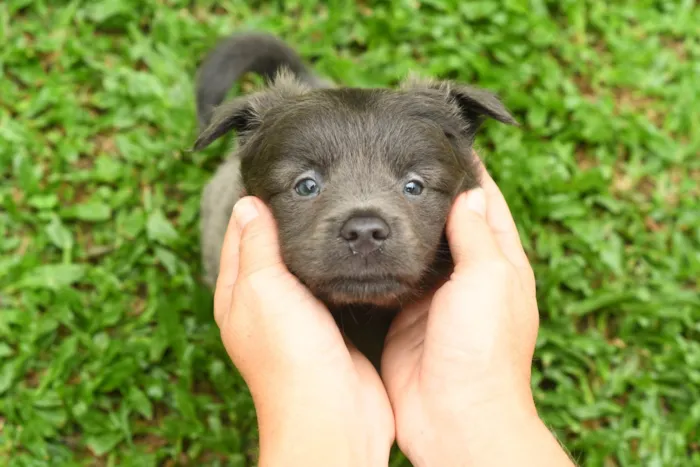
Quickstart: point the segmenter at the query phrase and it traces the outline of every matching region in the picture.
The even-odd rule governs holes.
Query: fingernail
[[[249,198],[245,197],[237,202],[234,207],[234,214],[239,231],[240,231],[251,221],[258,216],[258,211],[256,206],[253,200]]]
[[[466,196],[466,207],[471,211],[476,213],[481,216],[485,216],[486,210],[486,202],[484,190],[481,188],[477,188],[468,192]]]

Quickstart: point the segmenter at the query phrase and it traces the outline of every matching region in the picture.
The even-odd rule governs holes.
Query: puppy
[[[197,75],[197,108],[200,132],[193,149],[200,150],[234,130],[239,144],[202,192],[201,238],[206,282],[213,287],[218,273],[220,250],[234,203],[245,194],[257,196],[270,207],[278,224],[282,254],[288,269],[329,307],[344,332],[378,368],[387,327],[400,306],[415,299],[451,272],[452,262],[443,227],[455,196],[479,185],[477,163],[471,149],[478,129],[487,117],[512,126],[518,124],[496,96],[488,91],[452,82],[408,79],[398,89],[338,87],[314,74],[287,44],[265,33],[236,34],[220,43],[204,60]],[[266,77],[270,86],[258,92],[222,103],[234,82],[249,71]]]

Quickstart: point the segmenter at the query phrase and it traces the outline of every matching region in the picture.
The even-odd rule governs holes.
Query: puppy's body
[[[450,272],[451,260],[443,229],[452,202],[459,193],[478,185],[476,163],[471,148],[477,129],[486,116],[511,124],[515,122],[496,97],[485,91],[451,83],[410,81],[399,90],[381,89],[335,88],[309,71],[294,52],[278,39],[264,34],[234,35],[216,47],[200,68],[197,93],[200,134],[194,149],[201,149],[231,130],[237,130],[239,145],[234,154],[224,162],[205,189],[202,201],[202,243],[206,281],[213,287],[218,272],[219,254],[233,205],[245,192],[259,197],[270,206],[278,224],[283,257],[289,269],[329,307],[347,335],[378,366],[385,333],[396,311]],[[233,82],[248,70],[275,77],[269,89],[219,105]]]

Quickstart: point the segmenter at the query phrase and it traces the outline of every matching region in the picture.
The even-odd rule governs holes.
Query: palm
[[[350,354],[353,361],[358,379],[355,396],[359,402],[358,410],[363,410],[366,417],[367,427],[372,427],[379,439],[384,438],[389,438],[393,440],[395,432],[394,417],[391,405],[384,386],[381,379],[372,365],[368,360],[355,349],[350,349]]]
[[[391,394],[394,404],[401,404],[404,397],[409,397],[420,374],[420,366],[424,353],[429,312],[436,295],[431,293],[420,301],[410,305],[401,311],[394,321],[387,336],[382,361],[382,375],[388,390],[396,394]]]

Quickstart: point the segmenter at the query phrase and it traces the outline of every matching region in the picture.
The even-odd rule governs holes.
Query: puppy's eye
[[[417,196],[422,193],[424,188],[422,183],[416,180],[412,180],[407,183],[404,187],[404,193],[413,196]]]
[[[314,179],[310,178],[306,178],[299,181],[295,186],[295,190],[298,195],[305,197],[309,197],[316,196],[320,192],[320,188],[318,184]]]

